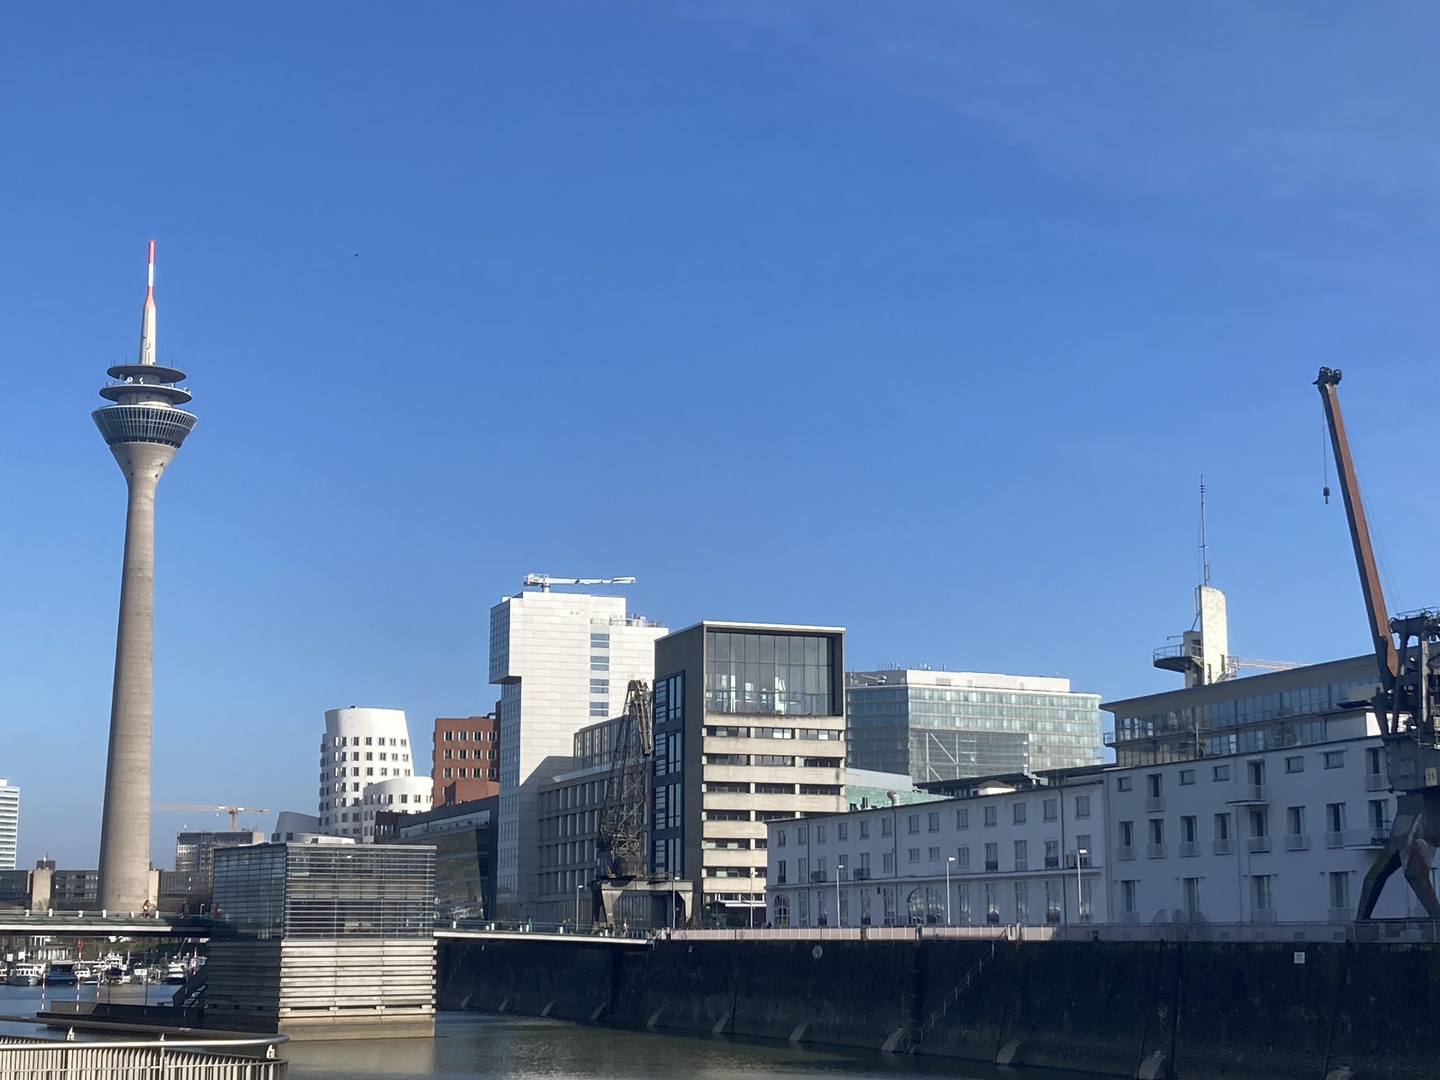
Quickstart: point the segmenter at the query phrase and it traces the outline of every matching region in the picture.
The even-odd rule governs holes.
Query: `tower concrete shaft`
[[[155,312],[153,300],[154,241],[150,244],[150,280],[142,322],[140,362],[110,367],[111,382],[99,392],[113,403],[91,414],[128,482],[128,501],[100,854],[98,903],[106,910],[140,911],[150,898],[150,832],[151,726],[153,695],[154,511],[158,479],[195,423],[197,417],[176,407],[189,401],[189,391],[175,385],[184,373],[155,363]]]

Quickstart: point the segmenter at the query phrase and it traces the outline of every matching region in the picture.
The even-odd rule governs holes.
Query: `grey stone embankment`
[[[719,1034],[947,1056],[961,1059],[1058,1068],[1115,1076],[1183,1080],[1426,1080],[1440,1074],[1440,948],[1431,944],[1144,942],[998,942],[971,940],[809,941],[663,941],[631,947],[517,938],[504,940],[440,942],[438,988],[440,1008],[516,1013],[642,1030]]]

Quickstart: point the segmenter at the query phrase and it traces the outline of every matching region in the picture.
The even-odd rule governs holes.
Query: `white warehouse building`
[[[325,731],[320,750],[318,814],[321,832],[330,835],[363,838],[362,806],[365,788],[380,781],[413,776],[413,765],[405,713],[401,710],[352,707],[325,712]]]

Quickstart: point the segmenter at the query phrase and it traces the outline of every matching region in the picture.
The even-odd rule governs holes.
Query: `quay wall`
[[[1201,942],[992,942],[984,940],[661,941],[629,945],[510,939],[440,940],[437,975],[438,1007],[548,1017],[632,1029],[735,1036],[947,1056],[967,1060],[1060,1068],[1113,1076],[1183,1080],[1430,1080],[1440,1053],[1440,944]]]

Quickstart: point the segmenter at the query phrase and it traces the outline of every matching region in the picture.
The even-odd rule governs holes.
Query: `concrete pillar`
[[[158,478],[175,454],[175,446],[151,442],[122,442],[110,447],[128,482],[128,502],[99,866],[99,907],[112,911],[140,911],[150,896],[151,717],[152,713],[153,656],[154,504]]]

